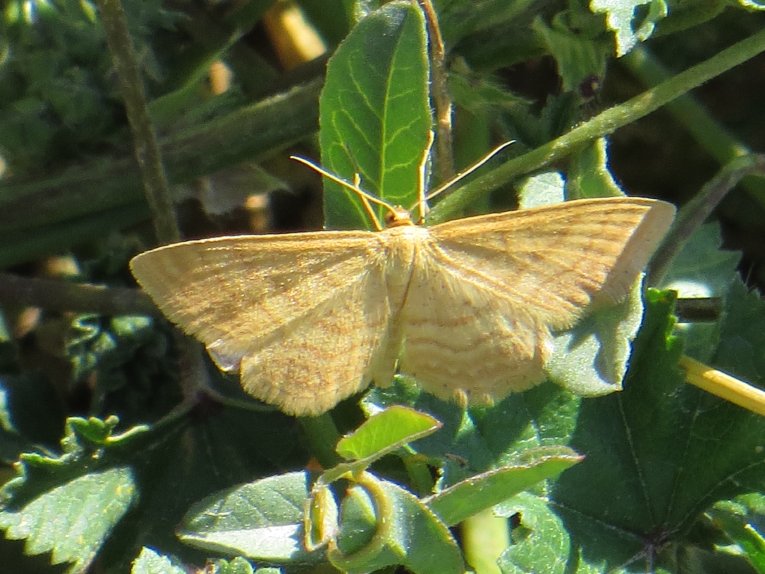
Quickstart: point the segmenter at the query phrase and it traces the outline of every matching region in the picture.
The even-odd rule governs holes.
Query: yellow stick
[[[765,416],[765,392],[733,377],[686,356],[682,356],[679,361],[679,366],[686,371],[686,381],[708,392],[760,415]]]

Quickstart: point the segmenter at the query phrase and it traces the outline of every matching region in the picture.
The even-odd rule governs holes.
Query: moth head
[[[385,216],[384,220],[386,228],[389,228],[414,225],[410,211],[398,205],[387,205],[388,210]]]
[[[372,206],[374,205],[381,206],[386,212],[384,222],[386,227],[396,227],[413,224],[409,211],[400,206],[394,205],[361,189],[359,175],[355,173],[353,183],[346,181],[315,164],[306,159],[295,156],[291,156],[292,159],[307,166],[326,178],[356,194],[359,198],[375,228],[379,231],[383,229],[382,225]]]

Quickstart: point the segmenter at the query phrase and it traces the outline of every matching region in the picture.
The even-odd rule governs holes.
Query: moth
[[[570,328],[594,305],[622,300],[673,221],[674,206],[652,199],[616,197],[573,201],[542,207],[459,219],[428,227],[415,225],[407,211],[391,207],[388,227],[379,231],[335,231],[221,237],[167,245],[138,255],[129,263],[134,276],[167,317],[203,342],[216,364],[226,372],[239,372],[243,388],[251,395],[295,416],[318,415],[371,384],[389,385],[396,370],[412,376],[423,389],[439,397],[470,404],[487,404],[541,383],[551,351],[552,332]],[[359,192],[358,186],[332,178]]]

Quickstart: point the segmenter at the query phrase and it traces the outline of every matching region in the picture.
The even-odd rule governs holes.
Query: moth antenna
[[[381,231],[382,228],[374,211],[369,201],[365,195],[359,195],[363,206],[374,225],[377,231]],[[354,177],[353,184],[356,189],[361,189],[360,186],[361,179],[359,174],[355,172]]]
[[[327,171],[318,165],[304,158],[297,156],[290,156],[291,159],[303,164],[312,169],[324,177],[355,193],[364,201],[381,206],[390,212],[391,216],[395,218],[399,216],[399,211],[396,207],[382,199],[362,190],[359,186],[360,179],[358,174],[354,174],[354,184],[350,183],[335,175]],[[384,229],[376,215],[370,208],[368,210],[374,225],[378,231]]]
[[[511,140],[498,146],[492,150],[482,158],[477,161],[464,170],[460,172],[452,178],[439,186],[425,198],[426,201],[430,200],[444,192],[458,182],[478,169],[504,149],[515,142]]]

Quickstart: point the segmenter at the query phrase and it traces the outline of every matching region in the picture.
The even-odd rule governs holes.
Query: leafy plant
[[[126,259],[148,241],[131,226],[147,215],[132,161],[96,151],[107,141],[118,148],[126,128],[115,116],[98,12],[88,2],[10,2],[2,21],[10,57],[2,66],[4,110],[27,110],[0,114],[0,141],[12,176],[0,181],[0,260],[6,267],[72,248],[77,278],[110,282],[112,314],[45,314],[20,337],[20,303],[94,312],[95,291],[58,303],[47,294],[57,283],[44,283],[40,300],[0,286],[4,322],[0,344],[0,444],[5,462],[17,461],[2,490],[2,562],[15,571],[119,571],[177,573],[207,564],[210,571],[240,573],[335,569],[358,572],[401,566],[415,572],[765,572],[763,418],[686,384],[678,362],[684,352],[761,386],[765,367],[762,345],[765,305],[738,277],[739,254],[720,250],[720,228],[712,222],[681,237],[686,246],[669,267],[658,290],[647,290],[642,325],[640,295],[559,337],[548,383],[488,407],[464,409],[429,396],[404,377],[347,402],[323,417],[295,420],[254,402],[207,365],[160,319],[140,315],[147,306],[115,286],[126,283]],[[607,136],[676,98],[686,98],[673,117],[726,168],[710,184],[714,192],[764,168],[746,149],[685,92],[765,49],[757,4],[606,3],[546,5],[485,1],[435,3],[449,56],[447,83],[456,105],[453,144],[458,169],[481,157],[495,139],[516,141],[432,207],[431,221],[507,207],[519,203],[620,194]],[[181,184],[245,160],[262,160],[318,131],[322,166],[396,204],[414,205],[432,118],[440,67],[430,68],[423,11],[411,2],[303,2],[299,4],[329,44],[344,38],[329,62],[322,90],[315,78],[274,96],[286,80],[245,41],[271,3],[259,1],[170,12],[159,3],[124,2],[171,182]],[[705,32],[709,59],[614,107],[598,113],[598,87],[614,73],[660,76],[644,44],[649,38],[668,61],[688,62],[700,30]],[[356,198],[329,182],[322,202],[327,226],[356,229],[369,223]],[[721,311],[714,322],[678,325],[673,315],[676,293],[719,297]],[[737,203],[722,212],[762,229],[762,179],[744,179]],[[226,60],[236,79],[226,95],[205,94],[204,73],[215,59]],[[88,78],[88,99],[78,100],[53,70],[74,70]],[[732,20],[748,37],[726,50],[711,49],[712,39],[723,42]],[[274,178],[260,172],[249,180],[255,191],[274,188]],[[276,160],[264,164],[292,186],[298,179]],[[444,158],[434,151],[430,181],[441,179]],[[558,88],[535,98],[535,91],[552,77]],[[57,121],[38,113],[40,106],[56,109]],[[209,201],[203,201],[202,216],[220,211]],[[611,393],[627,368],[623,391]],[[41,39],[53,32],[55,51]],[[51,169],[38,174],[41,157]]]

